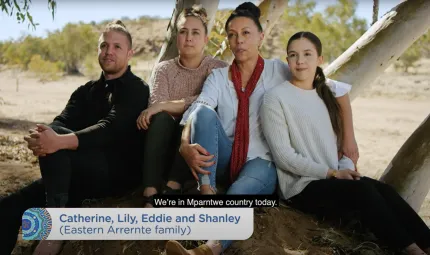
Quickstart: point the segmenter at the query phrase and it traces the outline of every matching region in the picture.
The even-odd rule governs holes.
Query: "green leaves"
[[[329,63],[333,61],[345,51],[359,38],[363,35],[368,28],[367,21],[356,16],[357,0],[339,0],[334,4],[328,7],[322,12],[314,12],[316,2],[311,0],[290,0],[290,6],[286,9],[282,19],[278,25],[282,28],[282,35],[281,39],[282,45],[286,46],[288,39],[295,33],[301,31],[310,31],[316,34],[322,42],[323,46],[323,54],[327,63]],[[398,68],[402,68],[404,72],[408,72],[410,67],[414,67],[417,61],[422,57],[430,57],[430,31],[416,41],[399,59],[394,65]],[[367,11],[372,12],[371,8]]]
[[[422,36],[401,55],[398,62],[395,63],[395,67],[396,69],[400,69],[405,73],[409,72],[411,67],[417,67],[416,62],[423,57],[429,57],[430,55],[430,32],[428,32]]]
[[[84,60],[89,54],[96,58],[97,56],[97,48],[98,34],[91,25],[85,24],[67,24],[62,30],[58,30],[53,32],[49,32],[47,38],[28,36],[22,38],[17,41],[8,41],[0,44],[0,63],[4,63],[10,66],[18,67],[25,70],[29,69],[36,70],[43,73],[44,71],[37,69],[39,64],[43,70],[52,69],[56,73],[63,71],[70,73],[78,73]],[[30,67],[31,62],[34,64]]]
[[[54,19],[54,15],[57,5],[55,0],[48,0],[48,9],[51,10],[52,15],[52,19]]]
[[[88,54],[92,53],[96,56],[98,38],[98,34],[94,30],[92,26],[87,24],[69,24],[64,27],[62,31],[56,31],[49,34],[46,40],[48,50],[51,61],[62,61],[65,65],[65,71],[70,74],[79,73],[80,63],[85,59]]]
[[[5,13],[10,16],[15,15],[18,23],[23,23],[27,21],[28,21],[28,28],[32,27],[34,30],[38,24],[34,22],[32,15],[31,15],[29,9],[30,11],[31,0],[0,0],[0,3],[1,11]],[[53,20],[57,4],[56,5],[56,0],[48,0],[48,9],[51,10]]]
[[[44,82],[56,80],[60,79],[62,74],[62,66],[61,62],[53,62],[44,60],[40,55],[33,55],[30,62],[29,61],[28,68],[29,70],[36,74],[40,81]]]
[[[316,34],[322,42],[323,46],[323,54],[327,62],[333,61],[354,43],[367,29],[367,21],[359,18],[355,15],[357,3],[355,0],[339,0],[333,5],[329,6],[322,12],[315,12],[316,1],[307,0],[297,0],[295,1],[290,1],[290,6],[286,9],[281,22],[283,29],[283,33],[281,38],[283,46],[286,46],[288,39],[295,33],[301,31],[310,31]]]

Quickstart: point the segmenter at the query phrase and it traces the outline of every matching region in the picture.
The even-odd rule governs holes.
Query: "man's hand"
[[[51,128],[45,125],[37,124],[37,128],[30,130],[30,134],[24,137],[24,140],[27,141],[28,145],[27,147],[33,151],[34,156],[43,156],[53,153],[57,151],[61,148],[61,144],[59,140],[59,135]]]
[[[182,142],[179,151],[186,162],[190,168],[195,179],[198,180],[198,173],[208,175],[211,173],[202,169],[201,167],[209,167],[215,164],[215,161],[208,162],[214,158],[214,155],[210,155],[203,147],[198,144],[192,144]]]
[[[141,112],[136,122],[137,122],[137,126],[139,130],[142,129],[146,130],[149,128],[151,117],[156,114],[162,111],[163,110],[160,104],[155,104],[153,105]]]
[[[35,138],[31,138],[33,137],[40,132],[38,128],[37,127],[33,129],[31,129],[29,130],[29,134],[28,136],[24,136],[24,139],[27,143],[27,148],[33,151],[34,156],[35,155],[35,151],[40,150],[40,146],[37,139]]]
[[[28,136],[24,136],[24,139],[27,143],[27,148],[31,150],[32,151],[34,156],[45,156],[45,154],[42,154],[41,151],[41,146],[38,139],[37,139],[39,132],[42,132],[42,129],[37,127],[33,129],[31,129],[29,130],[29,134]]]

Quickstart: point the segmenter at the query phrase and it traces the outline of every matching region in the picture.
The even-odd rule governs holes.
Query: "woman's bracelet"
[[[339,171],[334,170],[332,173],[332,178],[337,178],[337,172]]]

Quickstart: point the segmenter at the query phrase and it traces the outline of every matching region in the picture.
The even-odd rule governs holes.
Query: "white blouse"
[[[184,114],[181,123],[183,126],[193,114],[198,104],[205,104],[213,109],[217,108],[217,112],[221,123],[229,139],[233,141],[234,137],[236,118],[237,115],[238,101],[234,86],[228,75],[229,71],[229,66],[223,68],[213,69],[212,72],[205,81],[200,95],[187,110]],[[249,113],[249,131],[250,137],[248,150],[247,161],[254,159],[258,157],[267,160],[272,161],[270,151],[262,130],[259,112],[262,102],[263,96],[267,91],[289,79],[291,74],[287,64],[278,59],[269,60],[265,59],[264,69],[250,98]],[[346,94],[351,90],[351,85],[344,83],[327,79],[327,83],[337,98]]]

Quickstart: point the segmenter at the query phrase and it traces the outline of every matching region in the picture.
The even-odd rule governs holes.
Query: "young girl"
[[[374,233],[378,237],[393,249],[405,249],[408,254],[430,254],[430,232],[427,226],[409,205],[388,185],[366,177],[362,177],[355,171],[353,162],[349,158],[343,157],[339,162],[338,153],[343,138],[341,110],[334,96],[326,84],[326,80],[322,70],[319,66],[323,61],[321,43],[317,36],[309,32],[299,32],[291,37],[287,45],[288,62],[292,75],[291,79],[274,88],[265,95],[261,109],[261,114],[263,130],[277,168],[281,197],[288,200],[294,206],[306,212],[321,215],[332,212],[347,211],[359,211],[363,221]]]
[[[137,121],[138,128],[146,130],[145,135],[143,162],[143,171],[144,201],[145,207],[153,207],[152,196],[159,192],[166,194],[177,194],[181,192],[181,183],[185,181],[188,176],[192,179],[191,175],[184,161],[178,152],[178,148],[182,129],[179,124],[182,114],[197,97],[201,90],[204,81],[213,69],[228,66],[225,62],[204,55],[204,49],[208,40],[207,15],[205,9],[197,6],[186,8],[180,15],[176,23],[177,33],[177,45],[179,57],[166,61],[160,62],[155,68],[155,74],[151,83],[150,106],[142,112]]]

